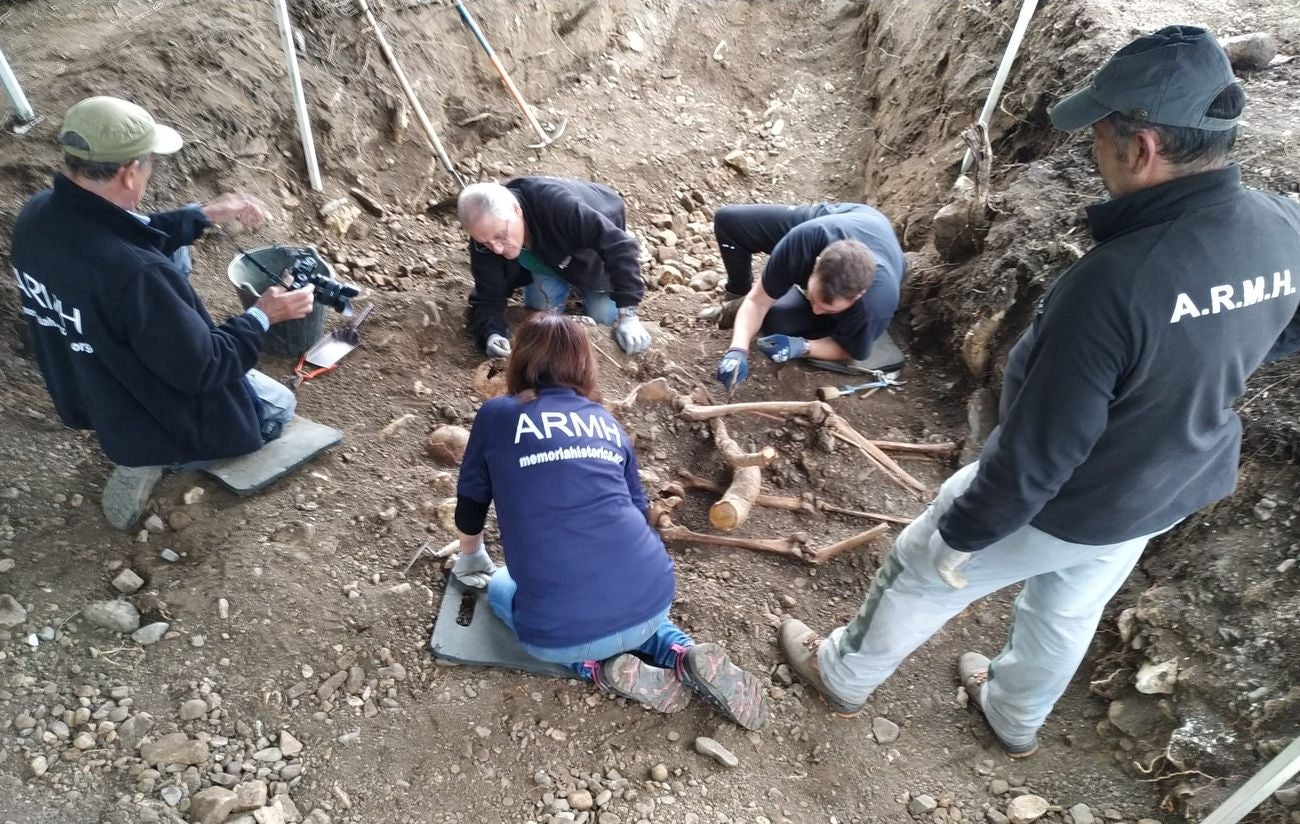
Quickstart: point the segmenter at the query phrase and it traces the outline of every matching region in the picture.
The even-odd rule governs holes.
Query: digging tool
[[[894,373],[887,374],[881,371],[877,370],[872,373],[876,380],[866,383],[839,387],[827,386],[822,387],[817,390],[817,395],[820,401],[828,401],[854,394],[858,392],[866,390],[900,386],[905,383],[894,379]]]
[[[1024,36],[1038,4],[1038,0],[1024,0],[1015,26],[983,107],[977,121],[987,128],[996,107],[1004,85],[1017,55]],[[961,174],[965,174],[970,168],[975,159],[974,154],[968,149],[964,155],[960,169]]]
[[[24,93],[2,50],[0,50],[0,82],[4,87],[15,111],[13,130],[16,134],[23,134],[38,122],[39,118],[34,111]]]
[[[468,184],[456,169],[401,67],[378,22],[371,10],[367,0],[355,0],[365,16],[385,57],[388,62],[430,143],[437,155],[441,164],[451,177],[460,190]]]
[[[334,330],[323,337],[301,355],[294,370],[295,379],[294,388],[298,388],[303,382],[335,369],[343,358],[360,345],[359,328],[361,324],[369,315],[373,308],[371,304],[364,307],[349,324]]]
[[[1297,739],[1281,752],[1253,777],[1242,786],[1219,807],[1203,820],[1203,824],[1234,824],[1243,818],[1294,775],[1300,772],[1300,739]]]
[[[539,136],[541,143],[529,144],[529,148],[543,148],[558,140],[562,135],[567,125],[567,118],[560,121],[553,134],[549,135],[544,130],[488,41],[464,2],[458,1],[454,4],[462,19],[489,58],[515,102],[519,105],[529,123]]]
[[[313,191],[319,192],[323,189],[309,115],[298,63],[287,0],[277,0],[277,19],[282,35],[282,44],[293,97],[296,116],[310,185]]]

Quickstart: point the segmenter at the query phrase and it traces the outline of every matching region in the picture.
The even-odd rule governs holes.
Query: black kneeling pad
[[[815,367],[845,374],[869,375],[876,371],[887,373],[899,372],[907,358],[886,330],[874,343],[869,357],[862,361],[826,361],[808,358],[807,363]]]
[[[344,432],[295,415],[283,428],[280,437],[266,444],[256,452],[215,462],[201,471],[214,477],[232,492],[241,497],[252,495],[299,468],[342,441]]]
[[[488,602],[486,590],[476,590],[465,587],[454,577],[449,577],[443,600],[436,619],[429,646],[435,658],[469,666],[499,667],[558,677],[577,677],[573,670],[562,665],[539,660],[524,650],[519,644],[512,631],[493,614]]]

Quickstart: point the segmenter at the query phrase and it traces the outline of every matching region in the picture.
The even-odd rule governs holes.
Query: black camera
[[[335,310],[346,317],[351,317],[353,313],[351,299],[359,295],[358,289],[330,278],[321,262],[312,250],[304,250],[294,254],[291,265],[284,270],[280,283],[288,290],[300,289],[310,284],[315,287],[314,296],[315,301]]]

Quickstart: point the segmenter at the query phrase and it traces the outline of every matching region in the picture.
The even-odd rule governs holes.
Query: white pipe
[[[26,97],[4,54],[0,48],[0,78],[16,112],[18,123],[20,125],[32,123],[37,117]]]
[[[1204,819],[1202,824],[1235,824],[1254,809],[1283,784],[1300,771],[1300,737],[1281,752],[1214,811]]]
[[[1038,0],[1024,0],[1018,18],[978,120],[987,127],[999,100],[1003,87],[1020,48],[1021,43],[1038,4]],[[967,149],[960,168],[963,174],[968,171],[974,159],[972,153]]]
[[[293,95],[297,120],[311,188],[318,192],[322,191],[321,178],[314,146],[314,141],[297,59],[292,27],[286,0],[276,0],[278,21],[281,28],[286,65],[289,74]]]

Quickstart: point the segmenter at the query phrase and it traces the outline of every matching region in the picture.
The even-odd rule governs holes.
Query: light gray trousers
[[[969,584],[963,589],[953,589],[938,576],[930,541],[941,516],[973,481],[979,463],[962,468],[944,483],[931,506],[901,533],[876,576],[856,617],[846,626],[835,629],[819,650],[819,665],[826,684],[849,704],[864,701],[912,652],[973,601],[1023,580],[1026,586],[1016,600],[1008,639],[1001,653],[992,660],[989,679],[978,699],[991,726],[1005,744],[1016,747],[1029,745],[1084,658],[1104,608],[1129,575],[1152,534],[1107,547],[1067,543],[1028,525],[975,554],[961,569]]]

